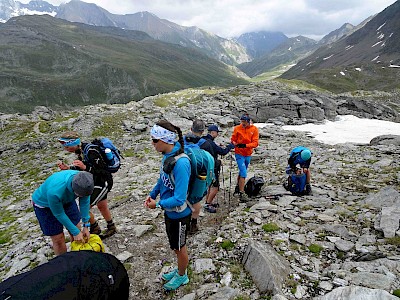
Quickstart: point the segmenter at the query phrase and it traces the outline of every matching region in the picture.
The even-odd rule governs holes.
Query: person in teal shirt
[[[93,175],[87,171],[66,170],[54,173],[50,176],[36,189],[32,195],[32,200],[35,213],[40,225],[43,234],[50,237],[52,241],[55,254],[59,255],[67,252],[63,229],[65,226],[71,236],[71,240],[83,241],[91,236],[87,227],[90,227],[89,218],[90,200],[90,196],[94,188]],[[75,200],[79,196],[79,210]],[[81,218],[84,226],[82,232],[80,222]]]

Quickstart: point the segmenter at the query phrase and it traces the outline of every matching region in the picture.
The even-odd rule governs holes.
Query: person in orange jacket
[[[252,153],[254,148],[258,147],[259,143],[259,135],[258,128],[252,124],[251,125],[249,114],[243,114],[240,119],[241,124],[234,127],[234,130],[231,138],[231,142],[235,147],[235,156],[239,171],[235,193],[239,192],[240,201],[244,202],[248,201],[248,198],[244,191],[245,184],[245,180],[247,176],[247,170],[250,163]]]

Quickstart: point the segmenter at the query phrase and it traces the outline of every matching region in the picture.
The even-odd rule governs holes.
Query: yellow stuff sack
[[[85,243],[74,241],[71,244],[71,251],[77,251],[88,250],[98,252],[105,252],[104,246],[102,241],[100,237],[98,235],[94,234],[90,234],[90,236],[89,240]]]

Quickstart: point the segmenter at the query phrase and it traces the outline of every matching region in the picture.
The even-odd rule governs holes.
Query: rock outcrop
[[[392,292],[400,287],[399,221],[398,217],[400,168],[398,144],[350,144],[327,145],[316,141],[304,133],[282,130],[282,124],[297,124],[334,118],[343,106],[336,97],[312,92],[291,91],[282,85],[261,83],[219,92],[211,90],[212,95],[195,90],[151,97],[124,105],[99,105],[66,112],[55,112],[55,119],[48,111],[40,109],[44,115],[36,120],[24,115],[0,115],[0,135],[2,142],[0,149],[2,176],[0,180],[0,241],[1,245],[0,266],[0,280],[29,270],[54,257],[49,238],[42,235],[30,202],[30,194],[48,176],[57,170],[56,163],[59,158],[71,163],[75,156],[65,152],[56,141],[64,130],[78,130],[86,141],[100,135],[110,137],[119,147],[125,156],[122,167],[114,176],[114,186],[109,198],[109,205],[118,229],[117,234],[104,241],[107,251],[123,261],[130,278],[130,299],[164,299],[160,275],[176,264],[175,255],[169,248],[162,211],[145,209],[143,201],[156,181],[161,157],[153,148],[149,135],[149,127],[164,117],[188,133],[193,118],[198,117],[209,123],[218,123],[223,130],[217,139],[217,143],[228,144],[234,123],[242,111],[249,111],[256,121],[268,121],[270,125],[260,129],[260,145],[255,151],[249,170],[249,178],[255,174],[262,175],[266,183],[260,195],[247,203],[241,203],[232,195],[237,174],[236,164],[230,154],[222,158],[221,188],[216,199],[219,205],[217,214],[202,212],[199,220],[200,232],[188,238],[190,264],[189,269],[190,284],[167,297],[175,299],[256,299],[270,296],[274,299],[370,299],[393,299]],[[313,195],[300,197],[290,195],[282,186],[288,154],[293,147],[300,144],[309,146],[314,153],[311,166]],[[261,114],[261,105],[279,104],[279,98],[286,104],[273,115]],[[398,120],[398,113],[379,106],[381,119]],[[100,224],[104,229],[105,221],[94,208]],[[300,106],[301,119],[296,112]]]

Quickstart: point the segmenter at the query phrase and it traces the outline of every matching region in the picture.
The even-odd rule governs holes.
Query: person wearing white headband
[[[156,184],[144,202],[145,207],[152,209],[159,208],[164,210],[164,215],[167,234],[170,246],[177,256],[177,267],[168,273],[163,274],[161,278],[167,282],[163,286],[166,291],[175,290],[181,286],[188,283],[189,279],[186,271],[189,261],[188,253],[186,243],[187,236],[190,226],[191,215],[192,213],[190,208],[186,203],[188,192],[189,181],[191,173],[191,167],[190,162],[187,156],[177,159],[173,168],[168,174],[164,169],[164,162],[168,159],[175,159],[175,157],[183,152],[183,140],[182,133],[179,127],[175,126],[166,120],[162,120],[152,127],[150,132],[153,146],[155,150],[163,154],[160,171],[160,175]],[[169,176],[173,174],[174,184]],[[160,200],[156,202],[158,195]]]

